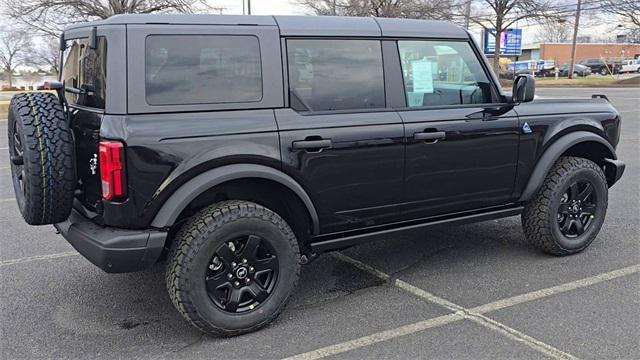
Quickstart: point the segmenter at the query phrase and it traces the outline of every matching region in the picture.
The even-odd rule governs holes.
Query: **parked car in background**
[[[621,73],[630,72],[640,72],[640,59],[633,59],[629,60],[623,60],[622,63],[620,71]]]
[[[621,66],[619,62],[604,60],[600,58],[592,58],[588,59],[581,60],[579,64],[589,67],[593,73],[598,73],[602,75],[615,74],[620,73]]]
[[[576,76],[584,77],[585,76],[591,75],[592,73],[591,69],[587,66],[579,64],[574,64],[573,70],[573,74]],[[559,76],[563,77],[568,76],[569,72],[569,69],[570,65],[568,64],[564,64],[558,69],[559,75]]]
[[[511,73],[510,79],[514,77],[514,75],[523,75],[528,74],[538,76],[550,76],[554,75],[555,64],[554,60],[526,60],[520,61],[513,62],[507,65],[507,71]]]

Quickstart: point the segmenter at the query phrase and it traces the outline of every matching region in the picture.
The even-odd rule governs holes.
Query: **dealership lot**
[[[231,359],[296,357],[300,359],[337,358],[570,358],[640,358],[640,214],[640,88],[588,89],[537,89],[542,97],[588,97],[593,93],[606,94],[624,117],[618,156],[627,163],[626,175],[610,191],[608,215],[600,235],[588,250],[575,256],[560,258],[544,255],[525,245],[518,217],[464,226],[433,229],[321,256],[316,262],[304,267],[300,285],[288,308],[272,326],[252,334],[228,339],[205,337],[183,321],[171,304],[165,291],[162,266],[132,274],[106,274],[78,255],[63,238],[55,234],[52,226],[30,227],[24,223],[15,205],[8,166],[6,121],[0,119],[0,358],[214,358]]]

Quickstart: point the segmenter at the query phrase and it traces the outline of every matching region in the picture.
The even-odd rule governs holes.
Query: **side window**
[[[145,53],[145,78],[146,100],[151,105],[171,105],[258,102],[262,99],[262,78],[259,42],[256,36],[188,35],[151,35],[146,38]]]
[[[318,40],[289,39],[287,43],[290,98],[291,107],[295,110],[302,111],[316,111],[385,108],[384,84],[381,45],[379,40]]]
[[[106,38],[98,36],[97,49],[89,49],[89,42],[87,38],[69,40],[64,51],[62,72],[61,79],[65,82],[65,86],[84,90],[79,94],[68,93],[65,95],[69,103],[81,105],[95,108],[104,109],[105,105],[106,80],[107,70],[106,65],[107,45]]]
[[[408,107],[415,107],[449,105],[492,103],[491,84],[477,57],[467,42],[443,41],[401,41],[398,44]]]

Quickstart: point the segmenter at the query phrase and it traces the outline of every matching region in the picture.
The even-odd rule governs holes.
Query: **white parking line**
[[[640,264],[631,266],[586,278],[544,289],[496,301],[483,305],[472,308],[471,311],[479,313],[484,313],[496,311],[505,308],[524,303],[536,300],[550,296],[577,289],[594,285],[603,282],[640,272]]]
[[[21,258],[8,260],[0,261],[0,267],[18,264],[36,261],[42,260],[46,260],[59,258],[80,255],[76,252],[63,252],[61,253],[57,253],[45,255],[41,255]]]
[[[528,302],[564,292],[593,285],[624,276],[640,272],[640,265],[632,266],[587,278],[544,289],[504,299],[469,309],[460,306],[398,279],[394,280],[394,285],[416,296],[454,311],[454,313],[380,332],[349,341],[329,346],[293,356],[286,359],[305,360],[319,359],[346,352],[431,328],[444,325],[466,319],[496,331],[512,339],[520,342],[552,358],[561,359],[576,359],[573,356],[483,315],[485,313]],[[351,264],[385,281],[391,280],[391,276],[357,260],[340,253],[334,253],[334,257]]]
[[[6,198],[4,199],[0,199],[0,203],[5,202],[13,201],[16,199],[12,198]]]
[[[437,304],[457,313],[462,314],[464,318],[491,329],[500,333],[505,336],[522,343],[552,358],[559,359],[574,359],[575,357],[529,336],[483,315],[449,301],[415,286],[400,279],[395,279],[395,286],[420,298],[426,301]],[[347,256],[341,253],[335,253],[335,257],[354,265],[359,264],[359,268],[372,274],[384,280],[390,279],[390,275],[384,273],[368,265]]]
[[[376,333],[356,339],[333,345],[314,350],[308,352],[283,359],[284,360],[307,360],[320,359],[339,354],[385,341],[426,330],[432,328],[445,325],[465,319],[463,315],[458,313],[454,313],[406,325],[392,329]]]
[[[10,166],[2,166],[4,167],[0,167],[0,170],[3,170],[10,169]]]

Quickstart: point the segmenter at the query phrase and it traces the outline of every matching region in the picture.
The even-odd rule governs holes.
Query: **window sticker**
[[[417,60],[411,62],[411,66],[413,78],[413,93],[434,93],[433,84],[432,65],[431,61],[427,60]]]

